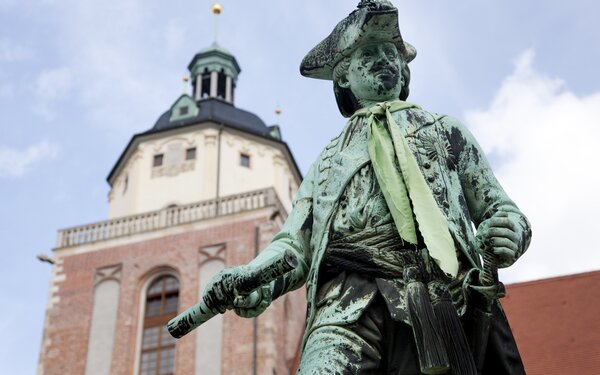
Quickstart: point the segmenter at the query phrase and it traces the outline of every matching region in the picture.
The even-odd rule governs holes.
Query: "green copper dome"
[[[227,50],[221,47],[218,43],[214,42],[210,47],[203,49],[196,54],[188,66],[188,68],[192,77],[212,72],[222,72],[226,75],[229,76],[236,82],[241,69],[234,56]]]

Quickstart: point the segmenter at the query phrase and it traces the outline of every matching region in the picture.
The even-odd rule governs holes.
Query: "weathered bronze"
[[[237,271],[228,273],[228,277],[221,276],[222,282],[228,284],[226,289],[232,289],[237,297],[234,301],[234,305],[240,305],[242,297],[246,299],[246,304],[254,305],[258,303],[259,295],[255,290],[265,289],[265,293],[270,293],[270,289],[266,286],[270,283],[298,266],[298,259],[292,252],[288,250],[270,259],[259,266],[247,270],[247,272],[241,272]],[[223,313],[228,307],[222,308],[218,297],[216,299],[213,293],[205,293],[202,300],[197,304],[191,307],[168,322],[168,330],[171,335],[176,338],[180,338],[206,322],[219,313]]]
[[[408,102],[410,71],[408,65],[416,56],[416,50],[401,37],[397,10],[388,0],[362,0],[356,10],[338,24],[330,35],[309,52],[301,64],[301,73],[308,77],[331,80],[340,111],[349,120],[342,132],[327,145],[308,172],[295,198],[293,208],[282,229],[250,265],[231,268],[216,276],[205,290],[205,300],[210,300],[215,313],[233,309],[242,317],[258,316],[276,297],[306,284],[307,289],[307,318],[299,374],[524,374],[524,369],[507,321],[498,302],[504,292],[495,269],[512,265],[528,247],[532,233],[528,221],[500,186],[476,140],[460,122],[450,117],[429,112]],[[292,252],[298,260],[298,266],[247,296],[238,294],[229,279],[241,277],[287,251]]]

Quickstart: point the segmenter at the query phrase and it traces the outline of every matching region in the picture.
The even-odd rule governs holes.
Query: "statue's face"
[[[395,45],[390,42],[385,43],[379,43],[367,44],[356,49],[351,56],[350,66],[345,77],[340,84],[342,87],[349,88],[360,103],[367,104],[375,102],[397,100],[404,84],[401,72],[401,57]]]

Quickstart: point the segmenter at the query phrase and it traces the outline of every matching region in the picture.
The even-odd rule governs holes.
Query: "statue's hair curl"
[[[333,72],[333,79],[334,83],[338,83],[342,78],[348,71],[350,66],[350,57],[345,57],[334,67]]]

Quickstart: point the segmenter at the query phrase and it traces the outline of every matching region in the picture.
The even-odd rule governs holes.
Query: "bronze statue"
[[[307,284],[307,318],[299,374],[525,374],[524,368],[507,321],[497,300],[504,293],[495,268],[511,266],[527,249],[531,236],[530,224],[498,183],[481,149],[469,131],[454,118],[426,111],[408,101],[410,74],[408,64],[416,57],[416,50],[400,34],[397,9],[387,0],[362,0],[357,9],[339,23],[330,35],[309,52],[301,64],[301,73],[307,77],[332,80],[339,109],[349,120],[342,132],[327,145],[308,172],[296,196],[292,210],[282,229],[251,264],[226,269],[205,288],[202,313],[214,314],[233,308],[241,317],[253,317],[264,311],[274,298]],[[241,293],[237,283],[258,268],[278,269],[252,293]],[[283,254],[295,258],[286,269],[264,265],[281,264]],[[184,320],[176,318],[169,327],[174,332]],[[199,321],[189,318],[183,331],[191,329]]]

